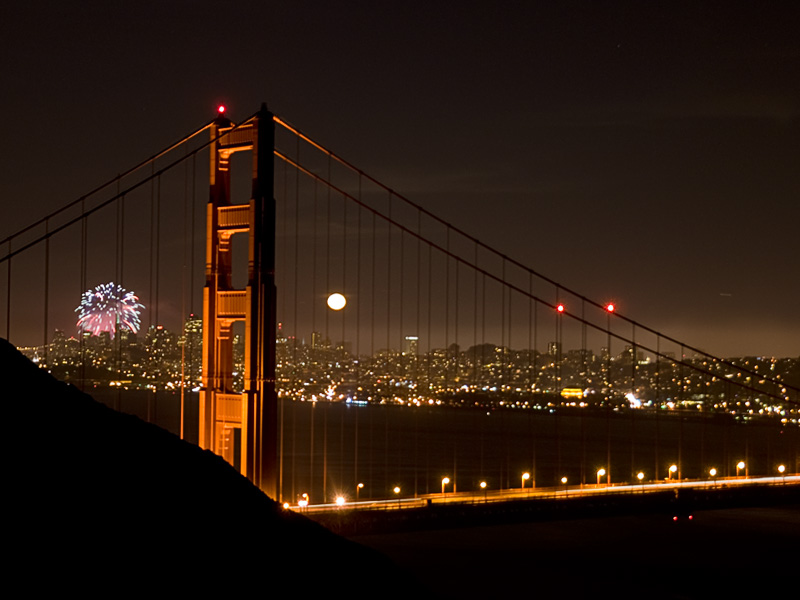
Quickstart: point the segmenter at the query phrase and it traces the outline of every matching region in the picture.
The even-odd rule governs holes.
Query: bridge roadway
[[[284,505],[288,509],[305,514],[310,513],[331,513],[343,510],[398,510],[423,507],[432,504],[458,503],[465,504],[493,503],[538,498],[564,498],[608,494],[643,494],[674,489],[689,488],[698,489],[740,486],[754,486],[796,484],[800,483],[800,473],[791,475],[762,477],[739,477],[717,478],[713,480],[700,480],[662,481],[631,484],[588,484],[581,486],[565,486],[473,491],[454,493],[450,492],[421,495],[412,498],[406,497],[389,498],[380,500],[346,501],[342,504],[333,503],[321,504],[310,504],[306,506]]]

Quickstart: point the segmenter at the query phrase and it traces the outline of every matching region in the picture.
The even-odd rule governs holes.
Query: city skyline
[[[547,342],[545,351],[499,346],[490,342],[468,347],[450,346],[419,351],[420,336],[405,336],[402,348],[381,348],[372,353],[353,354],[353,344],[346,341],[334,342],[319,332],[311,332],[308,340],[295,338],[279,325],[276,333],[277,383],[279,396],[295,401],[318,401],[391,404],[536,408],[558,406],[583,408],[605,406],[732,413],[753,416],[782,417],[796,423],[797,402],[786,388],[797,388],[800,360],[791,358],[743,357],[717,361],[703,355],[677,356],[670,352],[658,358],[629,345],[619,350],[562,347],[558,341]],[[124,329],[114,339],[107,330],[97,335],[85,330],[77,339],[56,331],[48,347],[21,348],[25,355],[61,379],[83,386],[136,390],[197,391],[202,387],[202,319],[190,314],[180,334],[155,325],[139,335]],[[232,343],[232,377],[225,387],[236,394],[244,390],[244,338],[237,334]]]

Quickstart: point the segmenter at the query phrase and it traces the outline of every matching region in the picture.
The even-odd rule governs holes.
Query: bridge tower
[[[273,154],[274,150],[274,119],[265,104],[254,117],[237,126],[221,114],[211,126],[210,173],[210,194],[207,211],[206,277],[203,305],[203,365],[199,410],[199,445],[218,454],[234,465],[258,487],[274,499],[277,493],[277,397],[275,383],[276,294],[274,273],[275,265],[275,215]],[[233,203],[231,197],[231,155],[246,151],[252,152],[252,194],[248,203]],[[248,234],[248,281],[245,289],[233,289],[232,284],[232,237],[236,234]],[[233,323],[243,321],[245,325],[244,393],[233,392]]]

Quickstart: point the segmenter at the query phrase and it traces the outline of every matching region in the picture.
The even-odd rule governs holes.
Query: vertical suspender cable
[[[554,379],[554,387],[557,392],[560,391],[561,361],[561,339],[562,311],[556,310],[555,315],[555,349],[554,358],[555,362]],[[556,302],[560,307],[560,288],[556,285]]]
[[[482,295],[481,302],[481,376],[480,374],[481,383],[484,383],[485,374],[483,372],[483,367],[485,366],[486,356],[486,276],[485,272],[482,272],[481,277],[481,291]],[[494,362],[494,357],[491,357],[491,362]]]
[[[513,321],[513,312],[512,314],[514,290],[510,286],[504,286],[508,288],[508,313],[507,324],[508,330],[507,343],[506,345],[507,349],[504,355],[506,359],[506,368],[507,390],[511,393],[513,390],[513,386],[514,372],[512,364],[513,358],[513,350],[512,333],[513,329],[512,325]],[[504,285],[505,285],[506,279],[504,275]]]
[[[45,258],[44,291],[44,304],[43,327],[44,334],[43,339],[43,353],[44,365],[48,368],[52,366],[49,363],[48,341],[49,309],[49,273],[50,251],[50,242],[49,235],[45,241]],[[49,218],[45,220],[45,231],[48,232],[49,228]]]
[[[501,317],[500,370],[500,386],[501,394],[504,392],[507,385],[506,368],[506,339],[505,335],[506,331],[505,327],[506,317],[506,288],[505,284],[506,278],[506,262],[504,256],[501,265],[501,281],[500,285],[501,291]]]
[[[187,277],[188,259],[187,254],[189,209],[189,187],[188,183],[189,171],[189,164],[184,162],[184,183],[183,216],[182,220],[183,228],[182,253],[181,284],[181,316],[179,321],[182,325],[181,363],[180,385],[179,430],[180,439],[184,439],[185,392],[187,374],[186,369],[186,348],[188,332],[186,327],[187,317]]]
[[[459,344],[459,299],[460,295],[459,282],[459,273],[460,261],[455,261],[455,306],[454,333],[455,355],[455,375],[454,382],[459,380],[459,370],[461,355]]]
[[[445,359],[444,368],[444,385],[443,387],[445,394],[449,394],[450,390],[449,366],[450,360],[449,334],[450,316],[450,306],[449,302],[450,296],[450,228],[446,227],[446,253],[444,257],[445,273],[445,316],[444,320],[445,326],[444,355]]]
[[[318,288],[317,279],[318,275],[317,260],[318,252],[317,243],[318,237],[317,233],[318,219],[318,180],[314,178],[312,221],[312,229],[313,233],[312,246],[312,306],[311,317],[312,339],[312,350],[315,361],[319,356],[319,337],[316,325],[316,317],[318,300],[317,296],[318,292]]]
[[[387,253],[388,251],[386,272],[387,274],[387,297],[386,320],[386,349],[387,353],[391,353],[391,309],[392,287],[392,229],[391,225],[392,213],[392,195],[389,191],[388,202],[388,214],[390,222],[388,226],[387,237]]]
[[[280,206],[281,248],[279,255],[280,259],[276,269],[281,275],[283,285],[279,285],[281,310],[279,320],[287,318],[290,306],[287,302],[287,294],[289,270],[287,266],[288,244],[288,208],[286,204],[289,197],[288,184],[288,174],[289,164],[284,160],[283,165],[282,187],[281,196],[284,201],[276,206],[276,212]],[[286,362],[283,366],[287,373],[288,387],[292,399],[294,399],[296,390],[295,371],[296,367],[295,360],[294,348],[291,348],[291,356],[289,356],[290,351],[289,344],[285,342],[285,358]]]
[[[293,261],[294,265],[293,274],[293,321],[292,328],[294,332],[293,355],[293,369],[297,370],[298,362],[298,339],[300,335],[298,316],[298,309],[299,299],[298,295],[299,287],[299,258],[300,246],[299,242],[300,194],[300,171],[295,168],[294,221],[294,238]],[[296,138],[296,162],[300,165],[300,137]]]
[[[416,350],[412,358],[414,366],[413,374],[416,385],[415,394],[419,400],[421,393],[421,388],[419,384],[420,375],[419,370],[419,341],[421,322],[421,312],[422,282],[421,278],[422,274],[422,215],[421,211],[417,211],[417,232],[419,237],[417,239],[417,260],[416,305],[416,317],[415,330],[414,334],[417,338]]]
[[[116,245],[115,272],[116,282],[124,288],[123,275],[124,237],[124,203],[125,199],[122,195],[117,201],[116,206]],[[124,379],[123,375],[122,352],[122,343],[118,326],[115,330],[115,366],[120,380]],[[120,411],[122,391],[121,386],[117,386],[117,392],[115,396],[115,409]],[[121,176],[117,176],[117,195],[120,195]]]
[[[348,202],[346,197],[342,197],[343,222],[342,223],[342,256],[341,263],[342,267],[341,278],[341,293],[347,297],[347,282],[346,277],[348,268],[347,255],[347,206]],[[342,360],[346,359],[346,347],[345,343],[346,339],[346,311],[340,311],[341,319]]]
[[[298,390],[303,389],[299,379],[298,339],[300,335],[298,316],[298,307],[299,231],[300,175],[299,169],[295,169],[294,194],[294,238],[293,259],[294,267],[293,272],[292,321],[293,340],[292,344],[291,369],[292,375],[290,385],[293,401]],[[314,443],[313,436],[314,404],[311,404],[311,415],[310,468],[309,494],[313,491],[314,483],[313,479]],[[284,232],[286,232],[290,209],[289,205],[288,180],[288,174],[285,183],[283,203],[284,227]],[[295,162],[300,165],[300,140],[299,136],[296,140],[295,153]],[[285,261],[288,253],[288,239],[284,234],[286,250],[283,265],[287,277],[289,269]],[[312,312],[315,308],[316,298],[312,299]],[[288,315],[289,307],[284,304],[284,309]],[[286,400],[281,400],[281,407]],[[286,284],[286,278],[282,279]]]
[[[658,479],[659,452],[660,436],[660,428],[659,415],[661,407],[661,394],[660,383],[662,364],[663,366],[660,350],[660,336],[656,335],[656,342],[657,349],[656,360],[656,375],[655,379],[656,391],[656,400],[655,423],[656,431],[654,457],[655,462],[653,479]]]
[[[156,181],[156,210],[155,233],[155,284],[155,300],[154,309],[155,325],[158,326],[160,322],[159,312],[160,274],[160,216],[161,194],[161,176],[159,175]]]
[[[477,342],[478,320],[478,251],[479,245],[473,241],[474,251],[474,263],[475,267],[473,270],[473,353],[472,359],[473,363],[473,375],[472,377],[474,389],[479,389],[479,360],[482,360],[482,348],[479,355]],[[483,475],[483,469],[481,469],[481,475]]]
[[[533,356],[535,350],[533,344],[533,326],[534,312],[533,289],[533,276],[529,272],[528,291],[528,361],[527,370],[528,374],[526,386],[529,396],[535,391],[533,367]]]
[[[194,303],[195,289],[194,285],[195,263],[195,228],[196,194],[196,154],[192,154],[191,173],[191,184],[190,239],[190,256],[189,279],[189,308],[190,314],[194,317],[195,313],[194,308]],[[189,344],[189,382],[193,390],[196,382],[199,386],[199,379],[195,380],[196,374],[196,366],[194,363],[194,352],[195,332],[192,333]]]
[[[387,266],[386,270],[387,276],[387,296],[386,319],[386,335],[387,373],[389,370],[389,362],[391,354],[391,309],[392,287],[392,229],[391,225],[392,213],[392,193],[389,191],[388,202],[388,214],[390,222],[388,226],[387,237]],[[384,476],[389,477],[389,436],[388,413],[385,407],[383,411],[384,419]],[[394,395],[394,389],[390,393]]]
[[[432,380],[432,365],[434,358],[431,335],[432,335],[432,257],[432,247],[428,244],[428,281],[427,288],[428,296],[427,319],[427,330],[426,334],[427,342],[427,386],[429,394],[434,394],[434,388]]]
[[[536,391],[539,387],[538,349],[538,309],[539,303],[534,301],[533,308],[533,366],[534,380],[533,378],[534,391]]]
[[[374,211],[372,214],[372,234],[371,269],[371,316],[370,339],[370,353],[371,357],[375,358],[375,332],[376,328],[375,324],[376,304],[376,250],[377,248],[376,215]]]
[[[631,391],[632,397],[636,397],[636,380],[635,376],[636,366],[636,359],[635,326],[634,324],[632,335],[631,364]],[[630,475],[633,477],[635,473],[635,410],[630,410],[631,422],[630,436],[631,446],[631,462]]]
[[[160,346],[162,341],[158,340],[158,328],[160,320],[159,314],[160,272],[160,215],[161,193],[161,175],[156,176],[156,183],[154,237],[154,294],[155,302],[153,307],[155,331],[153,333],[153,339],[156,346]],[[152,400],[148,394],[147,422],[153,422],[157,415],[157,408],[159,381],[155,382]]]
[[[418,236],[416,250],[416,280],[415,293],[416,301],[415,316],[414,337],[416,337],[416,344],[409,344],[409,358],[412,366],[411,373],[411,377],[415,384],[414,391],[415,401],[420,402],[419,367],[419,341],[420,319],[421,295],[421,253],[422,249],[421,244],[421,211],[417,211],[417,232]],[[414,496],[417,497],[419,492],[419,410],[415,410],[415,423],[414,466]]]
[[[356,399],[361,400],[361,357],[360,350],[361,334],[360,327],[362,303],[361,272],[362,219],[362,210],[360,204],[357,208],[357,236],[356,259],[356,296],[358,301],[356,308],[355,361],[355,393]],[[358,474],[359,458],[358,454],[359,446],[359,410],[355,410],[353,464],[354,468],[353,479],[354,490],[358,496]],[[362,200],[362,178],[359,172],[358,181],[358,196],[359,204]]]
[[[81,294],[87,289],[87,251],[88,229],[88,217],[84,216],[81,220],[81,256],[80,260]],[[85,391],[86,364],[85,337],[82,331],[79,330],[81,363],[80,372],[80,389]],[[85,201],[81,201],[81,213],[85,213]]]
[[[154,303],[154,287],[153,283],[154,261],[154,242],[155,236],[154,232],[155,204],[155,181],[154,177],[155,167],[154,163],[151,163],[150,197],[150,228],[149,251],[149,312],[148,321],[150,328],[154,325],[153,321]]]
[[[582,388],[585,390],[587,386],[586,376],[587,368],[586,364],[587,344],[587,334],[585,312],[585,299],[581,299],[581,372],[583,373],[582,384]]]
[[[10,341],[11,303],[11,288],[12,280],[11,276],[12,268],[11,247],[11,239],[9,236],[8,243],[8,252],[9,258],[7,262],[7,279],[6,302],[6,339]]]
[[[404,231],[399,231],[400,243],[400,265],[398,270],[399,276],[398,312],[399,318],[399,347],[400,351],[399,355],[402,359],[404,348],[404,321],[403,317],[404,309],[404,299],[405,259]],[[406,401],[408,400],[408,387],[405,382],[403,385],[403,394]],[[400,380],[406,382],[405,373],[399,373]],[[402,366],[403,361],[399,362]]]
[[[291,469],[292,476],[291,493],[292,502],[297,499],[297,418],[298,406],[294,403],[298,400],[294,374],[294,363],[290,367],[292,375],[289,379],[288,397],[285,393],[280,405],[288,404],[292,412],[292,448],[290,453],[292,458]],[[287,243],[286,232],[286,205],[289,165],[284,160],[283,165],[283,207],[281,223],[283,251],[281,255],[281,271],[286,274],[286,247]],[[315,180],[314,187],[314,259],[316,262],[317,242],[317,221],[317,186]],[[286,286],[282,284],[281,298],[282,310],[288,310],[286,302]],[[317,274],[315,261],[314,266],[313,284],[315,287]],[[316,306],[312,306],[312,324],[316,310]],[[283,368],[288,370],[288,365],[284,364]],[[316,296],[312,299],[316,302]]]
[[[331,257],[331,188],[329,184],[327,187],[326,212],[326,267],[325,274],[326,280],[325,295],[329,294],[331,290],[330,285]],[[329,321],[329,310],[325,310],[325,333],[326,341],[330,340]],[[331,173],[331,158],[329,155],[328,160],[328,183],[330,183]]]
[[[327,180],[328,184],[327,211],[327,248],[326,252],[327,262],[326,279],[327,281],[325,293],[328,294],[332,291],[330,286],[331,278],[331,204],[332,162],[330,157],[328,157],[328,175]],[[323,409],[323,502],[327,502],[327,427],[328,403],[326,398]],[[328,324],[330,311],[326,309],[326,338],[330,337]],[[295,293],[295,305],[299,301]],[[333,343],[334,353],[336,347],[335,342]],[[298,186],[299,184],[299,170],[298,172]],[[300,218],[297,214],[296,221]]]

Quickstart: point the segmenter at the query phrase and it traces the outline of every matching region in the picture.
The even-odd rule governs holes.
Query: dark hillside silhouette
[[[5,340],[0,340],[0,396],[5,409],[4,484],[6,503],[3,545],[6,549],[3,570],[27,589],[78,589],[114,594],[131,587],[206,592],[229,589],[231,593],[258,592],[259,597],[286,596],[286,592],[329,594],[351,586],[379,585],[385,594],[402,593],[410,584],[387,559],[368,549],[337,536],[312,521],[284,509],[253,486],[222,459],[138,418],[115,412],[70,385],[62,383],[34,365]]]

